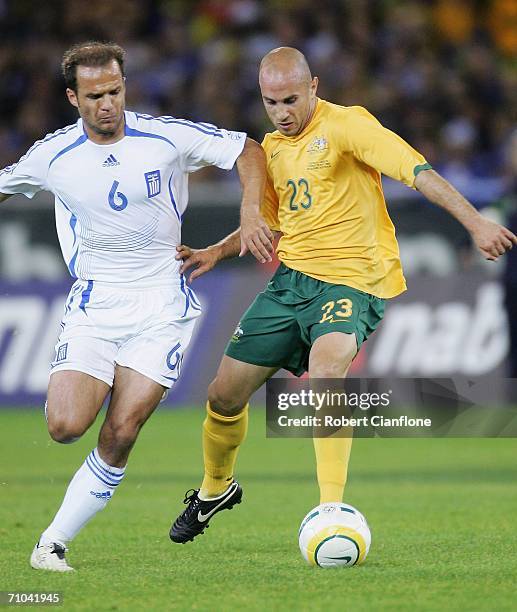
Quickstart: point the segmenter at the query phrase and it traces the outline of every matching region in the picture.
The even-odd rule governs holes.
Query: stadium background
[[[76,120],[75,112],[65,98],[59,63],[63,52],[71,43],[91,38],[112,39],[127,48],[127,108],[154,114],[170,114],[246,131],[259,141],[269,128],[257,88],[257,65],[262,55],[275,46],[294,45],[306,53],[314,74],[320,77],[319,95],[344,105],[363,104],[387,126],[403,136],[478,207],[497,219],[515,223],[515,178],[517,171],[517,130],[513,113],[517,107],[515,3],[509,0],[361,1],[321,1],[315,14],[310,1],[211,0],[196,2],[173,0],[53,1],[34,8],[29,0],[4,0],[0,5],[0,167],[13,162],[38,138]],[[508,372],[509,328],[504,306],[504,292],[517,294],[517,268],[511,256],[496,264],[481,261],[459,224],[408,188],[387,179],[384,190],[397,231],[410,291],[390,304],[384,323],[353,364],[356,375],[387,376],[503,375]],[[0,404],[42,403],[64,298],[71,283],[57,246],[51,196],[42,194],[32,201],[15,196],[3,205],[0,217]],[[271,272],[249,258],[224,265],[195,284],[206,310],[185,361],[183,378],[169,400],[177,404],[201,401],[222,350],[243,309]],[[239,185],[236,174],[209,169],[191,176],[191,201],[184,222],[183,241],[197,248],[219,239],[238,224]]]
[[[243,309],[270,273],[249,258],[225,264],[194,284],[206,310],[184,365],[182,381],[169,397],[170,406],[198,406],[198,410],[159,410],[146,425],[133,452],[127,478],[115,501],[75,539],[68,558],[77,571],[71,576],[51,576],[31,570],[27,559],[36,537],[60,503],[70,476],[95,444],[99,422],[75,445],[58,445],[48,438],[41,409],[65,294],[72,282],[58,252],[51,197],[44,193],[32,201],[13,197],[0,206],[0,408],[0,493],[0,589],[62,591],[65,609],[89,610],[158,610],[324,610],[347,607],[359,610],[513,610],[517,566],[515,440],[446,439],[355,440],[346,498],[368,516],[374,542],[366,565],[341,572],[311,571],[300,559],[295,538],[299,521],[316,502],[312,441],[265,439],[263,410],[252,410],[248,438],[239,458],[239,478],[245,489],[245,505],[218,518],[209,533],[189,547],[171,546],[167,536],[170,521],[180,510],[183,491],[199,482],[201,462],[199,437],[206,386]],[[205,1],[99,0],[0,0],[0,168],[19,158],[36,139],[77,119],[66,100],[58,65],[63,52],[72,43],[89,38],[113,39],[127,49],[128,108],[155,114],[170,114],[246,131],[258,141],[269,127],[256,86],[259,57],[275,46],[292,45],[303,50],[320,82],[320,94],[338,103],[363,105],[424,153],[429,161],[487,213],[516,223],[517,130],[516,11],[514,0],[377,0],[307,1],[209,0]],[[385,180],[389,210],[397,229],[410,291],[390,303],[385,320],[354,364],[356,375],[405,376],[487,375],[494,394],[508,368],[510,318],[504,312],[504,295],[517,296],[517,264],[514,257],[496,264],[482,262],[456,222],[406,188]],[[238,223],[239,186],[236,175],[208,170],[191,176],[191,202],[185,218],[184,241],[201,247],[223,236]]]

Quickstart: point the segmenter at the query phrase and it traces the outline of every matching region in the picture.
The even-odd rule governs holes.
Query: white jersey
[[[57,231],[63,256],[72,276],[81,280],[135,285],[144,287],[179,281],[180,262],[175,260],[175,248],[181,241],[181,220],[188,201],[188,174],[210,164],[230,170],[244,147],[246,134],[219,129],[211,124],[197,123],[167,116],[157,117],[125,111],[125,136],[115,144],[98,145],[88,139],[81,118],[75,124],[59,130],[36,142],[19,161],[0,172],[0,192],[6,194],[22,193],[30,198],[42,189],[54,193]]]

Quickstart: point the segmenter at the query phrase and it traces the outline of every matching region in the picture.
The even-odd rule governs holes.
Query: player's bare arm
[[[183,274],[190,268],[195,267],[189,277],[190,283],[197,278],[212,269],[221,260],[238,256],[241,250],[241,245],[240,228],[237,229],[215,244],[203,249],[193,249],[186,245],[180,245],[176,247],[177,253],[176,260],[184,260],[180,268],[180,273]]]
[[[248,137],[243,150],[237,161],[237,167],[243,192],[241,206],[241,224],[240,237],[241,243],[240,256],[244,256],[249,250],[259,262],[264,263],[271,260],[270,254],[273,250],[273,236],[268,226],[260,214],[260,206],[263,200],[266,180],[266,161],[265,154],[261,146]]]
[[[8,194],[0,193],[0,203],[4,201],[9,198],[11,194]]]
[[[176,247],[177,253],[176,260],[184,260],[180,269],[180,273],[184,274],[189,268],[196,267],[189,277],[189,283],[214,268],[217,263],[222,260],[240,256],[241,246],[240,227],[220,241],[203,249],[194,249],[186,245],[180,245]],[[273,230],[273,236],[275,245],[283,233]]]
[[[483,217],[450,183],[433,170],[424,170],[418,174],[415,180],[415,186],[427,199],[443,208],[456,218],[469,232],[477,248],[487,260],[495,261],[515,244],[517,245],[517,237],[508,229]]]

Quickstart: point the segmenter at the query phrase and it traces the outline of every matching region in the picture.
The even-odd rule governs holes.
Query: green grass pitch
[[[355,440],[345,500],[365,513],[372,531],[372,547],[364,566],[327,570],[306,566],[297,547],[297,528],[305,513],[318,503],[311,440],[266,440],[264,411],[252,411],[248,438],[240,453],[237,475],[244,489],[244,503],[215,517],[205,535],[186,545],[172,544],[168,537],[169,524],[182,508],[183,491],[199,484],[201,472],[200,428],[203,417],[202,410],[160,410],[146,423],[132,455],[125,481],[108,506],[79,535],[72,544],[68,559],[77,572],[67,576],[32,571],[27,561],[36,539],[58,508],[68,480],[95,443],[97,426],[76,444],[65,446],[49,441],[41,411],[0,411],[0,591],[62,591],[65,610],[345,610],[514,610],[517,569],[517,439],[479,439]]]

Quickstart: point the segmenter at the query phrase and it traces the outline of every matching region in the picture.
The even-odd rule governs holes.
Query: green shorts
[[[386,301],[345,285],[333,284],[317,280],[281,264],[264,291],[259,294],[243,316],[227,346],[225,353],[234,359],[256,365],[284,368],[299,376],[307,370],[311,346],[319,336],[336,331],[355,335],[358,349],[382,320]]]

